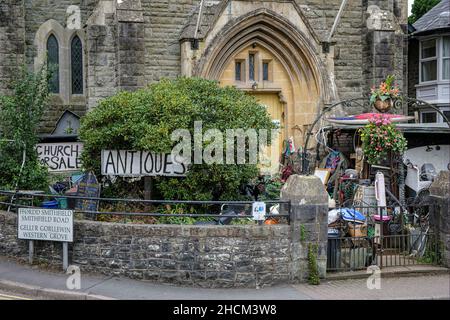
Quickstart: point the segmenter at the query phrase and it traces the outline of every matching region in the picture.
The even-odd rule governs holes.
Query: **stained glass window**
[[[263,65],[263,81],[269,81],[269,62],[264,62]]]
[[[255,79],[255,54],[249,54],[249,79],[250,81],[254,81]]]
[[[241,81],[242,79],[241,70],[242,66],[242,62],[238,61],[236,61],[235,64],[235,80],[237,81]]]
[[[72,40],[71,45],[71,82],[72,94],[83,94],[83,64],[82,43],[79,37],[75,36]]]
[[[50,35],[47,41],[47,62],[49,69],[51,73],[51,76],[49,80],[49,92],[54,93],[60,93],[59,74],[59,46],[58,41],[54,35]]]

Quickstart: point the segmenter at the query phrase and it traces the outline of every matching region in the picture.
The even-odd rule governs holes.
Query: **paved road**
[[[20,295],[13,292],[6,291],[2,290],[0,290],[0,300],[32,300],[32,298],[25,295],[20,294]]]
[[[320,286],[311,286],[306,284],[277,286],[269,288],[255,289],[202,289],[161,285],[124,278],[114,278],[96,275],[81,275],[81,289],[74,292],[86,294],[103,296],[118,299],[179,300],[296,300],[331,299],[335,300],[362,299],[450,299],[450,274],[412,276],[396,278],[381,278],[381,290],[368,290],[367,285],[367,279],[337,280],[323,281]],[[31,267],[0,258],[0,291],[2,281],[10,281],[24,284],[38,288],[57,290],[68,290],[66,286],[67,275],[60,273],[54,273],[40,270],[35,267]],[[27,296],[28,292],[33,299],[40,299],[40,296],[51,298],[59,298],[58,294],[49,297],[40,293],[35,288],[28,291],[19,291]],[[5,293],[5,295],[16,295]]]

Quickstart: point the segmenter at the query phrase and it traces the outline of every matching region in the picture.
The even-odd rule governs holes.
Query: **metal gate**
[[[375,265],[381,268],[388,267],[431,264],[436,265],[440,264],[441,260],[439,235],[430,227],[430,214],[435,209],[433,204],[411,210],[412,214],[395,217],[388,222],[380,221],[378,227],[369,213],[367,225],[368,232],[362,231],[363,236],[350,236],[356,233],[353,229],[349,231],[348,223],[341,221],[340,225],[334,226],[341,232],[337,235],[329,234],[327,254],[327,272],[366,270],[370,266]],[[378,234],[373,234],[373,227],[378,229]],[[350,223],[350,228],[356,226],[356,220],[354,224]],[[372,207],[378,211],[378,207]]]

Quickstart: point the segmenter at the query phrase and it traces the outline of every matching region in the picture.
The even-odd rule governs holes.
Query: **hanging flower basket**
[[[394,100],[398,98],[400,93],[397,85],[394,85],[395,78],[390,74],[386,79],[386,81],[382,82],[378,88],[374,87],[372,88],[371,93],[370,101],[373,106],[380,112],[385,113],[389,111],[394,105]]]
[[[378,98],[375,102],[374,105],[375,109],[376,109],[380,112],[384,113],[388,112],[391,108],[393,108],[394,103],[392,99],[390,98],[389,98],[385,100],[384,101]]]
[[[369,164],[378,164],[381,160],[386,159],[389,152],[392,152],[402,154],[407,148],[407,141],[403,135],[390,120],[388,116],[379,113],[369,120],[369,124],[359,130],[361,134],[363,152]]]

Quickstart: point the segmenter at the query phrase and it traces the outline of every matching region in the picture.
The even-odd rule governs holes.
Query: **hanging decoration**
[[[378,88],[372,86],[371,92],[370,103],[380,112],[384,113],[389,111],[394,105],[394,100],[398,98],[400,93],[398,85],[394,84],[395,78],[393,75],[389,75],[384,82],[381,83]]]
[[[389,151],[401,154],[407,149],[407,141],[401,132],[396,127],[396,125],[391,122],[390,118],[383,114],[375,114],[370,120],[369,124],[359,130],[361,134],[362,148],[365,156],[369,164],[376,164],[385,159]]]

